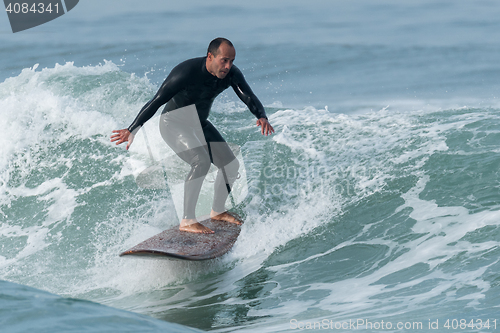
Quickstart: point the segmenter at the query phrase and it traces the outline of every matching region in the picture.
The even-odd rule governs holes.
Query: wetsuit
[[[128,128],[130,132],[135,134],[140,127],[155,114],[160,107],[166,103],[160,122],[160,130],[163,138],[170,147],[176,152],[178,156],[191,165],[191,169],[186,179],[184,187],[184,218],[195,219],[195,208],[203,181],[212,163],[219,168],[215,183],[215,193],[212,209],[217,212],[225,211],[224,204],[233,183],[237,176],[239,164],[237,160],[221,135],[207,119],[214,100],[219,94],[230,86],[249,109],[258,118],[267,118],[264,108],[245,80],[243,74],[234,64],[224,79],[220,79],[209,73],[206,67],[206,56],[187,60],[176,66],[168,76],[154,97],[143,107],[134,121]]]

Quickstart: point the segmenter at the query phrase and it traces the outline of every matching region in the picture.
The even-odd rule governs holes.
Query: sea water
[[[0,231],[0,324],[4,332],[109,332],[232,331],[285,332],[298,330],[335,331],[435,331],[488,332],[498,329],[500,274],[500,131],[499,104],[500,4],[492,0],[469,2],[445,1],[259,1],[247,3],[220,1],[143,1],[81,1],[71,12],[42,26],[12,34],[6,14],[0,16]],[[231,253],[205,263],[119,258],[118,253],[179,222],[170,189],[147,189],[137,185],[136,178],[141,171],[169,156],[158,130],[159,117],[154,117],[139,132],[129,152],[109,141],[111,130],[126,128],[179,61],[205,54],[208,41],[221,35],[230,38],[237,48],[236,63],[263,104],[276,134],[262,137],[252,115],[230,89],[216,99],[210,119],[227,140],[241,147],[249,194],[234,209],[246,222]]]

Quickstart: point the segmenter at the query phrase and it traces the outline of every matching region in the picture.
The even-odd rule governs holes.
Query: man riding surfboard
[[[240,70],[233,63],[236,55],[234,45],[226,38],[216,38],[209,45],[206,56],[187,60],[174,67],[156,94],[141,110],[131,125],[126,129],[114,130],[110,140],[118,144],[129,142],[125,148],[129,149],[135,135],[142,125],[152,117],[162,105],[166,104],[160,119],[160,131],[164,140],[176,153],[182,159],[192,167],[184,183],[184,212],[179,228],[182,231],[197,233],[212,233],[214,232],[196,221],[195,208],[203,181],[212,163],[217,166],[218,171],[214,187],[214,199],[210,216],[214,219],[232,223],[241,224],[240,220],[225,210],[224,205],[233,183],[237,177],[239,165],[237,160],[224,139],[208,119],[211,107],[215,98],[230,85],[237,95],[257,118],[256,124],[261,127],[261,133],[266,136],[275,132],[268,120],[263,106],[251,89]]]

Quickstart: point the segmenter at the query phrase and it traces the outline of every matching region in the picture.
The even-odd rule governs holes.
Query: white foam
[[[116,173],[110,179],[82,188],[75,188],[68,183],[67,172],[58,173],[50,179],[44,175],[36,176],[38,170],[68,170],[85,159],[98,161],[106,157],[98,156],[90,150],[82,152],[58,149],[72,141],[76,146],[86,141],[90,144],[96,141],[104,145],[113,145],[108,141],[112,130],[119,128],[113,115],[134,114],[151,86],[148,81],[119,71],[118,66],[106,61],[102,66],[77,67],[70,63],[40,70],[37,65],[23,70],[18,76],[9,78],[0,84],[0,107],[4,124],[0,136],[2,143],[0,150],[0,210],[3,216],[2,235],[19,240],[20,247],[15,255],[2,261],[3,267],[12,267],[4,271],[4,278],[26,264],[26,259],[42,251],[53,242],[61,241],[61,231],[73,223],[73,215],[76,208],[84,203],[78,197],[99,186],[108,186],[124,175]],[[23,199],[34,199],[43,210],[35,213],[31,220],[18,221],[4,213]],[[124,159],[119,156],[110,156],[110,164]]]
[[[331,197],[308,198],[300,202],[295,210],[290,202],[282,199],[284,206],[279,207],[283,214],[269,213],[262,216],[257,209],[249,212],[254,221],[244,227],[241,237],[235,246],[232,256],[241,258],[243,266],[246,259],[264,252],[267,256],[280,246],[311,231],[314,225],[308,225],[308,221],[315,218],[316,211],[335,216],[336,212],[341,212],[343,204],[353,203],[377,191],[382,191],[387,181],[405,175],[417,176],[419,180],[413,188],[400,196],[406,202],[396,209],[395,214],[411,208],[410,218],[416,221],[412,232],[425,235],[401,244],[389,238],[379,238],[362,241],[347,240],[323,253],[318,253],[304,259],[267,268],[283,279],[294,274],[292,268],[350,246],[363,244],[387,247],[390,254],[397,250],[403,252],[396,259],[379,266],[380,262],[374,263],[374,269],[368,274],[331,283],[302,282],[299,294],[277,287],[268,291],[266,299],[280,301],[277,307],[252,308],[248,315],[255,316],[273,316],[276,322],[286,322],[272,327],[283,329],[290,318],[300,318],[307,308],[322,309],[317,318],[322,319],[326,312],[333,313],[338,320],[361,317],[376,318],[379,313],[402,313],[426,308],[426,302],[435,297],[445,297],[450,301],[466,301],[469,307],[477,306],[490,290],[490,283],[484,280],[483,275],[494,262],[473,270],[447,270],[438,268],[446,262],[455,260],[463,253],[467,253],[467,258],[474,258],[499,247],[499,242],[490,240],[475,244],[464,240],[465,236],[487,225],[499,225],[498,211],[469,212],[465,207],[441,207],[434,202],[421,199],[420,195],[429,181],[422,168],[431,155],[448,151],[447,135],[485,116],[476,112],[447,112],[450,117],[443,113],[444,120],[431,123],[419,123],[418,119],[432,116],[433,111],[424,111],[401,113],[384,110],[352,116],[331,114],[323,110],[308,109],[302,110],[283,110],[277,112],[270,118],[277,131],[274,141],[279,145],[285,146],[298,155],[306,155],[309,160],[339,167],[345,176],[350,176],[356,191],[352,198],[337,197],[338,201],[328,201]],[[380,282],[386,277],[419,264],[426,266],[429,272],[391,286]],[[328,296],[313,301],[299,300],[301,294],[316,291]],[[417,293],[408,292],[408,296],[397,296],[432,280],[436,285]],[[474,292],[461,297],[450,291],[461,288],[476,288]],[[250,206],[257,206],[266,199],[257,196]],[[330,222],[321,217],[318,225]],[[368,225],[362,233],[367,232],[372,225]],[[302,159],[296,158],[298,164]]]
[[[417,221],[413,228],[415,232],[421,232],[428,235],[411,241],[402,245],[388,239],[376,239],[360,242],[348,240],[323,253],[316,254],[302,260],[266,268],[279,276],[294,274],[292,268],[301,263],[309,262],[340,249],[354,245],[366,244],[388,246],[391,250],[401,246],[409,250],[391,261],[379,266],[369,274],[349,278],[333,283],[321,283],[313,282],[303,284],[300,292],[291,296],[290,292],[277,287],[268,292],[267,298],[272,299],[277,298],[281,300],[279,307],[261,309],[253,308],[248,315],[257,316],[274,316],[276,324],[273,329],[287,327],[291,318],[300,318],[307,308],[322,309],[316,318],[308,314],[307,321],[320,321],[325,318],[340,322],[357,318],[382,320],[408,312],[427,309],[429,299],[445,297],[448,302],[457,301],[466,301],[468,308],[480,305],[481,300],[485,298],[491,287],[489,282],[482,279],[485,273],[494,262],[475,269],[462,271],[439,269],[438,265],[457,257],[466,252],[469,260],[484,253],[498,248],[500,241],[488,241],[480,243],[473,243],[463,240],[464,236],[487,225],[499,225],[499,211],[488,211],[472,214],[462,207],[437,207],[434,203],[420,199],[419,195],[429,180],[424,176],[414,188],[403,195],[405,203],[398,207],[398,211],[408,207],[414,209],[410,216]],[[430,271],[409,280],[389,285],[379,282],[382,278],[411,267],[417,264],[426,264]],[[320,291],[325,297],[308,301],[299,299],[302,293]],[[417,293],[410,291],[428,281],[434,281],[433,288],[424,288]],[[476,291],[459,297],[456,292],[462,288],[472,289]],[[423,319],[418,317],[411,317],[415,322]],[[325,312],[330,312],[333,316],[325,316]]]

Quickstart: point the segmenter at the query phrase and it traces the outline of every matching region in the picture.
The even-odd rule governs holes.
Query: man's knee
[[[227,176],[231,182],[235,180],[237,177],[240,164],[237,158],[234,158],[231,162],[224,166],[224,169],[227,175]]]
[[[205,151],[200,150],[194,157],[192,160],[190,164],[194,171],[197,177],[203,177],[207,175],[209,171],[211,166],[211,162],[209,154]]]

